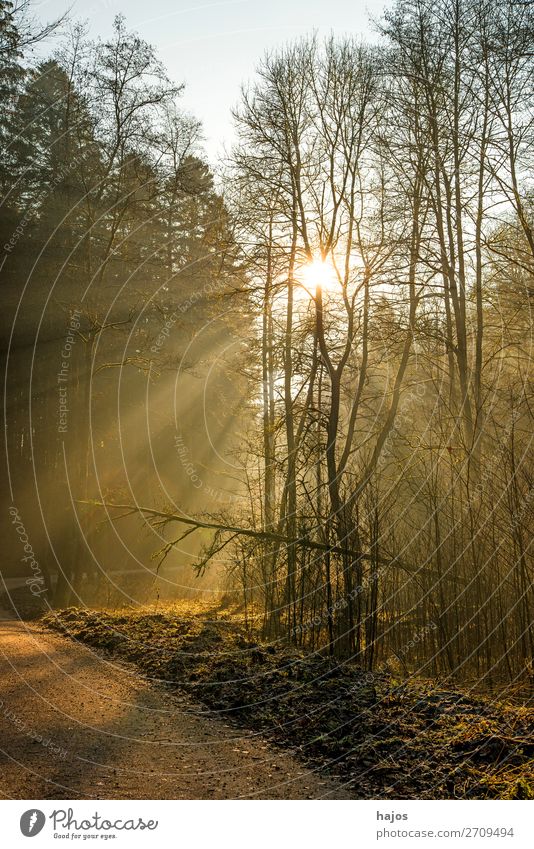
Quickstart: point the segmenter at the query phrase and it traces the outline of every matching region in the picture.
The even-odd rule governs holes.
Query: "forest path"
[[[0,798],[31,799],[109,798],[120,799],[214,799],[265,798],[284,799],[351,798],[335,781],[310,772],[289,753],[283,753],[260,736],[230,726],[185,697],[148,682],[133,669],[97,655],[89,647],[50,633],[38,625],[6,619],[0,622]]]

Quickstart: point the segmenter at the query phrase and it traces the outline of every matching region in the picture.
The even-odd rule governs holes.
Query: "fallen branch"
[[[379,558],[378,560],[370,555],[337,545],[330,545],[312,540],[307,537],[292,539],[278,533],[269,531],[258,531],[253,529],[207,521],[145,507],[96,501],[95,500],[82,502],[107,509],[126,511],[116,518],[122,518],[137,513],[142,514],[145,518],[150,517],[158,520],[164,525],[173,522],[181,523],[196,529],[204,529],[230,533],[236,536],[241,536],[284,544],[288,546],[297,545],[313,550],[338,554],[348,556],[356,560],[373,560],[381,565],[391,565],[395,563],[401,565],[396,559],[386,560]]]

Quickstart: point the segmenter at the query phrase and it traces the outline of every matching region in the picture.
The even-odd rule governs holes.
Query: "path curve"
[[[87,647],[51,633],[40,626],[17,621],[0,621],[0,797],[18,799],[222,799],[255,798],[288,799],[351,798],[335,780],[308,771],[300,761],[257,735],[225,724],[219,719],[200,715],[201,709],[186,697],[148,683],[131,667],[104,660]]]

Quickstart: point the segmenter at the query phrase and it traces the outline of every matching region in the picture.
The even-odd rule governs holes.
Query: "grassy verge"
[[[534,798],[534,710],[415,680],[399,681],[384,673],[367,674],[354,665],[251,639],[237,619],[221,612],[184,604],[159,613],[133,611],[101,612],[72,608],[45,616],[46,626],[137,666],[146,677],[186,691],[218,716],[259,732],[292,751],[309,764],[320,767],[351,784],[358,798],[455,798],[466,799],[509,798]]]

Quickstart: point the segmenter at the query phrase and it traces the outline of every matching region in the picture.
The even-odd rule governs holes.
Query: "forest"
[[[529,702],[534,687],[533,428],[532,342],[534,294],[534,4],[519,0],[394,0],[375,21],[376,39],[311,33],[258,57],[256,74],[242,89],[233,113],[235,140],[216,165],[205,157],[201,121],[180,105],[183,85],[170,79],[155,50],[118,15],[110,38],[92,39],[83,24],[61,21],[37,29],[28,3],[0,1],[1,269],[7,523],[2,605],[23,619],[47,619],[99,647],[114,648],[107,636],[130,619],[142,630],[144,617],[186,610],[238,623],[254,662],[269,662],[269,651],[371,676],[436,681]],[[142,631],[149,655],[152,632]]]

